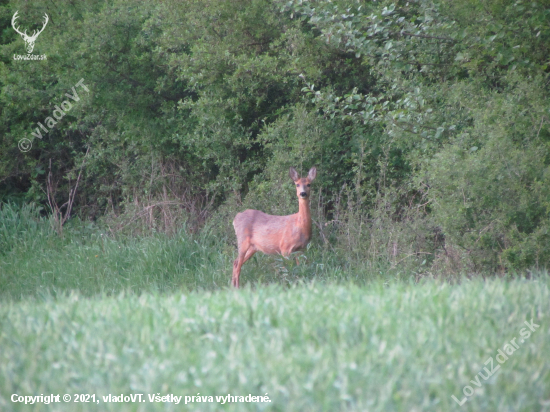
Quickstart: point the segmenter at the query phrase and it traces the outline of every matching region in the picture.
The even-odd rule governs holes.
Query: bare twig
[[[426,35],[415,34],[408,32],[404,31],[400,32],[404,35],[406,35],[414,37],[424,38],[431,39],[435,39],[447,41],[452,42],[456,42],[456,40],[451,38],[445,37],[434,36]]]
[[[393,264],[392,264],[391,268],[394,268],[400,263],[404,260],[408,258],[413,256],[417,256],[421,254],[429,255],[433,255],[433,253],[425,252],[414,252],[416,253],[409,254],[407,255],[403,258]]]
[[[59,207],[55,199],[55,194],[57,190],[57,182],[53,183],[53,177],[51,169],[51,158],[49,164],[49,171],[46,183],[46,192],[48,200],[48,203],[50,207],[54,221],[54,228],[60,237],[63,235],[63,225],[70,217],[77,190],[86,158],[90,150],[89,145],[80,168],[76,183],[74,188],[71,188],[69,183],[69,199]],[[62,209],[66,207],[65,213],[63,215]]]

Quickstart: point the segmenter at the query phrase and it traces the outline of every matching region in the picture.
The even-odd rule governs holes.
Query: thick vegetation
[[[223,2],[198,1],[140,1],[26,2],[11,0],[0,7],[1,34],[0,41],[0,202],[43,204],[60,236],[70,209],[83,220],[99,221],[107,234],[150,230],[172,234],[184,227],[187,234],[207,230],[226,242],[233,242],[230,222],[236,211],[250,206],[275,214],[293,213],[297,208],[286,173],[290,165],[305,171],[314,164],[320,170],[313,200],[316,245],[343,257],[348,266],[359,267],[364,261],[424,273],[497,271],[501,273],[547,266],[550,262],[550,101],[549,97],[550,11],[546,2],[446,0],[353,2],[346,0],[327,2],[250,0]],[[34,53],[48,56],[40,61],[14,60],[13,55],[24,54],[24,42],[9,24],[17,9],[20,27],[39,28],[45,12],[51,19],[36,41]],[[46,132],[39,128],[76,87],[80,99]],[[21,138],[32,138],[32,149],[24,153],[17,148]],[[89,91],[75,85],[82,79]]]

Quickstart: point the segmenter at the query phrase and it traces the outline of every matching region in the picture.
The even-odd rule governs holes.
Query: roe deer
[[[233,264],[232,286],[239,288],[239,277],[242,265],[258,251],[268,254],[280,254],[286,257],[295,251],[305,248],[310,240],[312,231],[309,199],[310,195],[310,183],[316,178],[316,167],[310,168],[307,178],[300,178],[296,170],[291,167],[289,175],[296,185],[299,207],[298,213],[285,216],[279,216],[269,215],[260,211],[249,209],[237,214],[233,222],[238,244],[238,257]]]

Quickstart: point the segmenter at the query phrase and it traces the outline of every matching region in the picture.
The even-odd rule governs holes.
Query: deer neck
[[[312,228],[311,225],[311,215],[309,198],[304,199],[299,197],[299,202],[298,221],[299,225],[302,229],[307,237],[308,241],[311,237]]]

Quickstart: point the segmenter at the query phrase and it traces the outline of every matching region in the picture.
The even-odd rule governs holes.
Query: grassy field
[[[175,410],[216,411],[223,410],[316,411],[550,411],[550,276],[542,272],[527,278],[460,279],[452,282],[435,279],[415,280],[414,276],[345,269],[312,248],[304,265],[297,266],[287,261],[259,258],[242,271],[247,287],[239,291],[228,289],[231,249],[206,236],[197,238],[152,236],[133,239],[111,239],[84,225],[71,228],[63,239],[51,235],[44,220],[11,217],[5,213],[0,223],[0,411],[166,411]],[[24,396],[60,395],[59,403],[24,404]],[[77,394],[89,394],[88,402],[73,402]],[[72,396],[69,403],[62,401],[65,394]],[[265,397],[246,401],[248,395]],[[165,395],[181,397],[162,401]],[[121,396],[129,402],[113,402]]]
[[[285,289],[275,286],[244,290],[162,295],[158,294],[84,298],[77,295],[42,301],[2,302],[0,308],[0,411],[58,410],[113,411],[187,410],[352,411],[537,411],[550,409],[550,344],[549,321],[550,306],[549,277],[543,276],[535,280],[498,280],[465,282],[459,285],[431,282],[387,286],[380,282],[364,287],[308,284]],[[186,408],[172,403],[104,403],[102,396],[134,393],[187,396],[213,396],[213,402],[187,404]],[[9,401],[12,394],[34,395],[49,394],[95,394],[100,404],[75,403],[31,406]],[[496,361],[497,351],[514,338],[519,346],[487,381],[479,378],[479,389],[473,383],[489,357]],[[216,403],[215,395],[263,396],[267,393],[271,403]],[[537,326],[530,337],[520,343],[520,331],[531,318]],[[461,407],[451,398],[464,399],[463,389],[468,384],[475,392]]]

